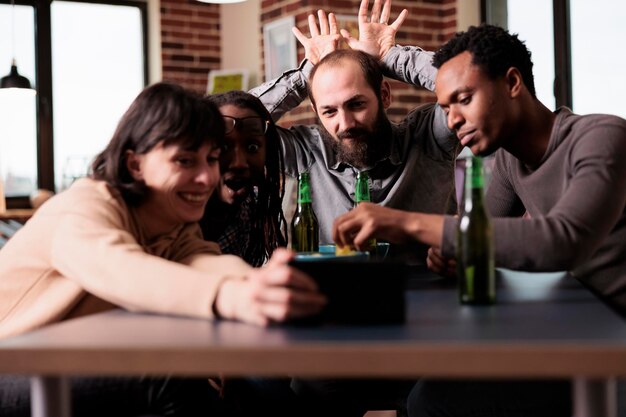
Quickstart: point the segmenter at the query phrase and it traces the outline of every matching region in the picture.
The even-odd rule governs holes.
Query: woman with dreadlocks
[[[222,252],[239,256],[254,266],[260,266],[268,260],[274,249],[287,244],[286,231],[286,223],[282,209],[284,176],[277,129],[269,113],[257,98],[243,91],[231,91],[224,93],[210,96],[206,99],[217,105],[223,117],[226,127],[226,144],[220,157],[222,176],[220,185],[207,205],[204,216],[200,223],[205,239],[215,241],[220,245]]]
[[[277,129],[269,113],[257,97],[242,91],[232,91],[205,97],[218,107],[226,126],[226,142],[220,157],[221,181],[205,208],[205,213],[200,223],[205,239],[218,243],[223,253],[237,255],[255,267],[266,262],[277,247],[287,245],[286,223],[282,209],[282,201],[284,193],[284,173]],[[289,385],[290,379],[240,378],[231,378],[220,382],[222,394],[232,415],[243,416],[265,410],[277,417],[286,417],[303,412]]]

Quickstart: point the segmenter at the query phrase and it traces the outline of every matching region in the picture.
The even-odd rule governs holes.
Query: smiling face
[[[495,79],[490,79],[480,66],[472,64],[472,54],[466,51],[445,62],[439,69],[436,80],[436,93],[439,104],[447,114],[449,128],[454,130],[463,146],[468,146],[474,154],[484,156],[492,153],[499,148],[511,130],[511,115],[514,111],[514,104],[511,100],[511,92],[506,77]]]
[[[222,201],[228,204],[241,203],[252,191],[253,187],[263,183],[265,176],[266,148],[266,138],[256,126],[265,128],[266,122],[255,111],[230,104],[226,104],[219,108],[221,114],[225,117],[227,124],[226,145],[220,157],[220,164],[222,172],[222,177],[220,182],[219,195]],[[236,119],[234,129],[228,117]]]
[[[183,223],[196,222],[202,218],[205,206],[220,179],[219,166],[220,149],[207,144],[203,145],[197,150],[186,150],[176,143],[164,147],[162,141],[145,154],[137,154],[127,150],[126,159],[128,170],[135,179],[143,181],[148,188],[147,197],[137,209],[146,215],[151,225],[151,234],[164,233]]]
[[[312,94],[315,99],[315,110],[326,132],[334,144],[339,159],[357,167],[363,167],[370,163],[368,159],[368,149],[378,138],[384,119],[384,108],[389,105],[390,95],[389,85],[384,81],[380,98],[367,82],[358,64],[351,60],[343,60],[340,65],[328,64],[318,69],[315,75],[311,89]]]

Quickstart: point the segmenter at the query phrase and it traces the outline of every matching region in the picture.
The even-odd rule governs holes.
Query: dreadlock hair
[[[175,84],[160,82],[147,87],[137,96],[121,119],[112,138],[106,147],[95,159],[91,167],[91,177],[98,180],[103,180],[119,192],[126,203],[131,206],[137,206],[145,200],[148,190],[144,180],[135,180],[128,170],[126,163],[126,152],[130,150],[137,154],[146,154],[162,141],[165,145],[178,144],[185,149],[196,150],[206,143],[221,149],[224,144],[225,130],[224,121],[215,105],[207,101],[200,95]]]
[[[270,121],[265,135],[266,145],[265,175],[262,184],[258,184],[258,190],[255,215],[252,220],[251,235],[247,237],[249,241],[249,252],[246,256],[246,260],[253,265],[260,265],[269,258],[277,247],[287,245],[287,223],[282,208],[282,202],[285,191],[284,187],[285,181],[284,166],[282,154],[279,148],[280,141],[277,128],[269,112],[258,98],[246,92],[237,90],[227,92],[205,97],[219,108],[225,105],[230,105],[251,110],[265,120]]]
[[[467,31],[457,33],[434,54],[433,64],[437,69],[449,60],[466,51],[472,53],[472,63],[482,67],[491,79],[498,78],[504,76],[509,68],[514,67],[520,71],[524,83],[531,95],[536,98],[534,80],[532,70],[533,65],[530,52],[525,45],[523,41],[519,40],[517,34],[511,34],[503,28],[493,25],[483,24],[479,26],[470,26]]]

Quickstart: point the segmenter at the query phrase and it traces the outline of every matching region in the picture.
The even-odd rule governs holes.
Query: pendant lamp
[[[0,89],[20,89],[29,90],[35,93],[34,89],[32,89],[30,81],[25,77],[19,74],[15,58],[15,5],[14,0],[11,1],[12,10],[12,57],[13,55],[11,66],[10,73],[0,79]]]
[[[0,79],[0,88],[13,88],[28,89],[32,89],[30,82],[27,78],[23,76],[18,73],[17,67],[15,59],[12,60],[11,69],[9,75],[5,76]]]

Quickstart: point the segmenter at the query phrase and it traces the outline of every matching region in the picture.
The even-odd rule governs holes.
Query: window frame
[[[573,108],[573,100],[571,46],[570,5],[569,0],[552,0],[553,10],[553,18],[555,65],[555,77],[553,90],[556,108],[564,106],[569,108]],[[498,25],[507,29],[507,0],[481,0],[481,21]]]
[[[34,7],[35,25],[35,84],[37,92],[36,99],[36,118],[37,184],[38,188],[55,191],[54,156],[53,96],[52,75],[51,10],[52,0],[15,0],[15,4]],[[142,23],[142,33],[144,77],[143,86],[147,85],[149,78],[148,5],[146,0],[61,0],[70,2],[101,4],[136,7],[139,9]],[[6,209],[25,208],[30,207],[29,196],[6,197]],[[11,0],[0,0],[4,4],[11,4]]]

